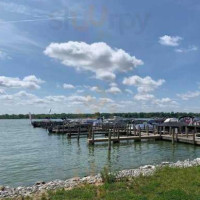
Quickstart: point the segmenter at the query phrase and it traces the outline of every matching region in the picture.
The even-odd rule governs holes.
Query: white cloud
[[[86,90],[80,89],[75,92],[79,93],[82,93]]]
[[[98,70],[96,73],[96,78],[102,80],[113,81],[116,77],[116,75],[112,72],[108,72],[107,70],[107,72],[102,70]]]
[[[102,90],[98,87],[96,86],[94,86],[89,89],[92,91],[94,91],[100,93],[104,91]]]
[[[78,42],[70,41],[66,43],[52,43],[48,46],[44,52],[44,54],[50,57],[61,61],[61,63],[69,67],[73,67],[77,70],[83,70],[90,71],[96,74],[96,79],[106,80],[110,81],[115,79],[116,75],[115,73],[120,72],[124,72],[132,70],[138,66],[142,65],[143,61],[138,59],[134,56],[132,56],[123,50],[121,49],[112,48],[103,42],[88,44],[84,42]]]
[[[30,93],[28,93],[25,91],[20,91],[14,94],[5,94],[5,93],[2,95],[0,95],[0,100],[7,100],[12,101],[16,100],[17,101],[21,99],[21,100],[26,99],[33,99],[37,98],[36,96]]]
[[[70,84],[68,84],[64,83],[63,86],[64,89],[74,89],[76,87],[74,85]]]
[[[175,52],[180,53],[186,53],[194,51],[198,51],[198,47],[193,45],[194,46],[190,46],[187,48],[181,48],[175,49]]]
[[[44,81],[38,78],[37,79],[35,75],[32,75],[24,77],[23,81],[28,82],[32,82],[37,84],[41,84],[45,82]]]
[[[159,38],[159,43],[162,45],[176,47],[174,46],[179,46],[180,42],[182,39],[182,37],[178,36],[173,36],[165,35]]]
[[[4,89],[0,89],[0,95],[5,94],[5,90]]]
[[[111,88],[112,87],[117,87],[117,83],[113,83],[115,82],[109,84]]]
[[[178,105],[179,104],[175,101],[167,97],[165,98],[158,99],[152,94],[142,94],[138,93],[140,94],[136,94],[134,97],[135,100],[143,102],[148,102],[149,107],[150,106],[154,105],[160,107],[173,107]]]
[[[188,100],[192,98],[194,98],[200,96],[200,91],[196,91],[192,92],[190,91],[184,94],[177,94],[177,96],[181,98],[183,100]]]
[[[177,102],[167,97],[167,98],[155,99],[154,98],[153,103],[156,104],[161,107],[174,105],[178,105]]]
[[[108,98],[100,98],[99,101],[101,104],[112,103],[114,102],[112,99]]]
[[[150,94],[136,94],[134,97],[135,100],[140,101],[147,101],[151,100],[155,98],[154,95]]]
[[[0,87],[9,88],[21,88],[34,89],[38,89],[40,88],[40,84],[44,83],[44,81],[38,78],[35,77],[37,76],[32,75],[24,77],[24,79],[20,80],[22,79],[10,77],[0,76]]]
[[[67,99],[67,100],[72,101],[85,103],[89,103],[97,99],[95,98],[97,97],[89,96],[91,95],[85,96],[80,96],[72,95],[74,96],[69,96]]]
[[[129,86],[133,86],[137,87],[138,92],[141,93],[146,93],[154,91],[156,89],[164,83],[165,83],[165,80],[161,79],[160,79],[157,81],[153,80],[151,77],[147,76],[143,78],[138,76],[132,76],[130,77],[124,78],[123,83],[124,84]]]
[[[125,93],[126,92],[130,94],[133,94],[133,91],[129,89],[125,89]]]
[[[112,87],[106,90],[107,93],[116,94],[121,93],[121,89],[115,86],[116,87]]]
[[[9,2],[0,2],[1,11],[2,10],[3,10],[7,12],[9,12],[25,15],[29,16],[36,17],[46,16],[48,13],[43,10],[36,9],[32,7],[29,7],[29,6],[17,3]]]

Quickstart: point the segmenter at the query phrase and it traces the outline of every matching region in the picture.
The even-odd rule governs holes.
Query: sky
[[[0,0],[0,114],[49,113],[50,108],[52,113],[133,112],[200,112],[200,89],[199,68],[200,58],[199,54],[200,30],[200,0],[153,0],[149,1],[143,0],[103,0],[95,1],[87,0],[83,1],[73,0],[19,0],[15,1],[7,0]]]

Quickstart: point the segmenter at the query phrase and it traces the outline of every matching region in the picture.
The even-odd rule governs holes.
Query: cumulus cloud
[[[147,101],[151,100],[155,98],[154,95],[150,94],[136,94],[134,97],[135,100],[140,101]]]
[[[90,96],[91,95],[85,96],[80,96],[72,95],[74,96],[69,96],[67,99],[67,100],[72,101],[86,103],[92,102],[92,101],[96,100],[96,97]]]
[[[79,93],[82,93],[86,90],[80,89],[75,92]]]
[[[143,102],[148,102],[149,106],[151,105],[155,105],[159,107],[167,107],[176,106],[179,104],[176,101],[169,98],[168,97],[159,99],[157,98],[152,94],[142,94],[138,93],[140,94],[136,94],[134,97],[135,100]]]
[[[177,96],[181,98],[183,100],[188,100],[192,98],[194,98],[200,96],[200,91],[196,91],[192,92],[190,91],[184,94],[177,94]]]
[[[68,84],[64,83],[63,86],[64,89],[74,89],[76,87],[74,85],[70,84]]]
[[[113,82],[109,84],[111,88],[112,87],[116,87],[117,85],[117,83]]]
[[[5,90],[4,89],[0,89],[0,95],[5,94]]]
[[[153,100],[153,104],[156,104],[161,107],[165,106],[174,105],[178,105],[177,102],[167,97],[168,98],[155,99]]]
[[[125,93],[126,92],[130,94],[133,94],[133,91],[129,89],[125,89]]]
[[[159,43],[162,45],[176,47],[174,46],[179,46],[180,42],[183,38],[179,36],[173,36],[165,35],[159,38]]]
[[[25,91],[20,91],[14,94],[8,94],[4,93],[1,95],[0,96],[0,100],[7,100],[11,101],[11,100],[15,101],[13,100],[28,99],[33,99],[37,98],[36,96],[30,93],[28,93]]]
[[[89,90],[100,93],[103,92],[98,86],[94,86],[89,88],[91,89]]]
[[[115,86],[112,87],[106,90],[107,93],[116,94],[121,93],[121,89]]]
[[[153,80],[151,77],[147,76],[143,78],[135,75],[135,76],[128,77],[124,78],[123,83],[124,85],[133,86],[137,87],[138,92],[141,93],[146,93],[151,92],[158,88],[159,86],[163,85],[164,82],[165,84],[165,80],[161,79],[160,79],[157,81]]]
[[[24,77],[24,79],[15,78],[11,77],[0,76],[0,87],[7,88],[19,88],[34,89],[38,89],[40,88],[40,84],[44,83],[44,81],[38,78],[35,77],[37,76],[32,75]]]
[[[194,51],[198,51],[198,47],[193,45],[194,46],[190,46],[187,48],[181,48],[175,49],[175,52],[180,53],[188,53]]]
[[[114,101],[112,99],[108,98],[100,98],[99,101],[101,104],[109,103],[113,103]]]
[[[114,73],[120,72],[124,72],[132,70],[138,66],[142,65],[143,61],[138,59],[134,56],[132,56],[123,50],[121,49],[113,48],[103,42],[88,44],[84,42],[70,41],[66,43],[52,43],[48,46],[44,52],[44,54],[52,58],[59,60],[63,64],[69,67],[73,67],[77,70],[83,70],[90,71],[95,73],[97,79],[113,81],[117,75]]]

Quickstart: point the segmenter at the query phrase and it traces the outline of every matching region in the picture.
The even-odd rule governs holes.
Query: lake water
[[[81,138],[79,142],[75,139],[68,139],[66,135],[58,135],[48,134],[47,130],[33,128],[28,120],[0,120],[0,185],[11,185],[9,186],[30,185],[41,180],[48,181],[56,179],[65,179],[77,176],[83,176],[98,173],[105,166],[107,166],[114,170],[118,170],[132,168],[136,168],[142,165],[149,164],[157,164],[163,161],[173,161],[189,159],[194,159],[200,155],[200,147],[196,147],[192,145],[177,144],[174,146],[169,142],[156,141],[132,142],[125,142],[113,145],[110,153],[109,154],[107,144],[95,144],[95,146],[88,146],[87,142],[87,138]]]

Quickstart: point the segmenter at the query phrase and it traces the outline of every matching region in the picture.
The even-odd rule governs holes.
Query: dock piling
[[[111,130],[109,130],[109,136],[108,149],[111,150]]]
[[[185,126],[185,132],[187,139],[188,137],[188,128],[189,127]]]

